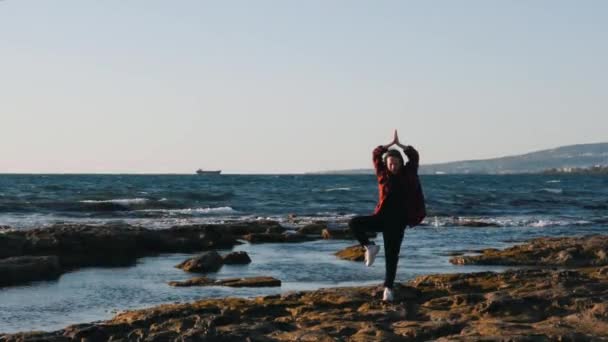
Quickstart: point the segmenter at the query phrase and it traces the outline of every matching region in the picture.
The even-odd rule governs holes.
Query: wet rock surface
[[[354,240],[355,238],[352,232],[349,228],[335,228],[331,229],[327,228],[328,229],[323,229],[320,236],[324,239],[350,240]],[[366,232],[366,236],[369,238],[376,238],[378,234],[374,232]]]
[[[242,238],[250,243],[292,243],[308,241],[316,240],[317,238],[313,236],[297,233],[291,233],[285,232],[283,233],[253,233],[247,234],[242,236]]]
[[[223,258],[215,251],[209,251],[188,259],[174,267],[179,268],[187,272],[204,273],[211,272],[215,272],[219,270],[223,265]]]
[[[323,230],[328,228],[326,223],[322,222],[324,223],[318,222],[320,223],[312,223],[298,229],[297,232],[301,234],[316,235],[321,235]]]
[[[21,256],[19,257],[15,257],[0,259],[0,286],[3,286],[22,283],[31,281],[55,279],[61,275],[62,271],[59,263],[59,259],[55,256]]]
[[[168,282],[170,286],[180,287],[201,286],[217,286],[240,287],[277,287],[281,286],[281,281],[272,277],[261,277],[239,278],[217,279],[212,279],[205,277],[199,277],[180,282]]]
[[[608,236],[602,235],[594,235],[583,237],[543,238],[534,239],[526,243],[508,248],[503,250],[493,249],[485,249],[480,251],[481,255],[471,255],[457,256],[450,259],[452,264],[509,265],[532,266],[559,266],[572,267],[601,266],[608,265]]]
[[[249,234],[284,234],[286,230],[275,221],[253,221],[226,224],[178,226],[162,230],[153,230],[122,224],[98,226],[62,224],[40,229],[3,231],[0,235],[0,260],[13,257],[52,257],[58,259],[60,273],[81,267],[96,266],[124,266],[133,265],[138,258],[163,253],[186,253],[231,248],[240,243],[238,240]],[[22,267],[24,276],[8,276],[8,268],[0,268],[0,286],[16,285],[33,280],[53,279],[57,277],[56,272],[31,272],[31,276],[25,276],[27,269]],[[297,241],[297,238],[285,238],[278,242]],[[41,262],[46,259],[30,259],[31,261],[40,260]]]
[[[246,252],[240,251],[238,252],[233,252],[223,256],[222,258],[224,264],[248,264],[252,262],[251,258],[249,256]]]
[[[232,341],[249,339],[253,341],[445,341],[597,341],[608,339],[608,277],[604,268],[594,267],[585,269],[559,270],[517,270],[500,273],[487,272],[468,274],[454,274],[421,276],[406,284],[397,284],[395,288],[395,302],[382,303],[380,287],[357,287],[324,289],[247,299],[235,298],[207,299],[185,304],[169,304],[148,309],[124,312],[107,321],[70,326],[63,330],[46,333],[26,333],[0,336],[0,341],[137,340],[147,341],[186,340]]]

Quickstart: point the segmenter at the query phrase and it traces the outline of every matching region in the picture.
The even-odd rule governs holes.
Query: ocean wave
[[[151,200],[144,198],[126,198],[125,199],[121,199],[99,200],[86,200],[78,201],[81,203],[92,204],[109,203],[123,205],[131,205],[144,204]]]
[[[556,188],[544,188],[540,190],[542,191],[556,194],[560,194],[564,191],[562,189]]]
[[[585,226],[595,224],[591,221],[579,219],[533,217],[442,217],[434,216],[428,217],[424,220],[423,224],[427,226],[438,227],[474,227],[478,228],[489,227],[533,227],[540,228],[556,226]]]
[[[175,214],[187,215],[200,214],[230,214],[239,212],[228,206],[224,206],[222,207],[218,207],[196,208],[174,209],[148,209],[138,210],[138,212],[160,213]]]
[[[234,197],[234,194],[231,192],[216,192],[218,193],[200,192],[189,191],[185,192],[179,192],[173,193],[171,197],[180,198],[197,201],[221,201],[230,199]]]
[[[314,192],[326,192],[345,191],[350,191],[353,189],[350,187],[337,187],[333,188],[317,189],[315,189],[311,190]]]
[[[550,181],[546,181],[546,183],[561,183],[561,180],[548,180]]]
[[[341,191],[351,191],[351,188],[349,187],[339,187],[337,188],[331,188],[323,190],[326,192]]]

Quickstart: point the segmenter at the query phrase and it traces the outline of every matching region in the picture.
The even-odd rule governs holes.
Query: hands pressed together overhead
[[[393,145],[396,145],[404,150],[405,150],[411,147],[410,146],[401,144],[399,140],[397,131],[395,128],[394,133],[393,142],[383,146],[387,149]]]

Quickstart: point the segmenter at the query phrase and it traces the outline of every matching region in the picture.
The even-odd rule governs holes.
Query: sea
[[[295,229],[313,222],[323,221],[333,228],[345,227],[352,216],[371,214],[377,201],[377,185],[374,175],[231,175],[209,176],[187,175],[10,175],[0,175],[0,225],[19,230],[48,227],[55,224],[74,223],[101,225],[112,223],[126,223],[151,229],[164,229],[180,225],[275,219],[288,229]],[[319,240],[301,243],[279,244],[241,244],[233,250],[248,252],[253,262],[248,265],[226,265],[212,276],[218,278],[258,276],[274,276],[282,281],[282,287],[245,289],[214,287],[173,288],[167,285],[169,281],[189,279],[192,275],[173,267],[194,254],[167,254],[142,258],[134,266],[109,268],[83,268],[63,275],[57,280],[36,282],[21,286],[0,288],[0,333],[36,330],[54,331],[71,324],[109,319],[118,312],[157,305],[231,296],[248,297],[339,286],[381,285],[384,275],[383,250],[369,269],[361,263],[339,260],[332,253],[354,244],[355,240]],[[605,233],[608,222],[608,177],[579,175],[540,175],[422,175],[421,181],[426,199],[428,215],[422,225],[405,231],[396,281],[407,281],[423,274],[489,271],[504,271],[506,266],[460,266],[449,264],[452,253],[467,253],[484,248],[504,248],[539,236],[570,236]],[[383,244],[380,235],[376,241]]]

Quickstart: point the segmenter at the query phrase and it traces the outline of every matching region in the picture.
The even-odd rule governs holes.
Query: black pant
[[[355,237],[359,241],[362,246],[366,246],[370,244],[369,238],[367,237],[366,232],[383,232],[385,255],[385,276],[384,287],[392,288],[395,279],[400,249],[403,238],[406,225],[403,219],[395,218],[385,215],[377,214],[369,216],[356,216],[349,221],[349,226]]]

